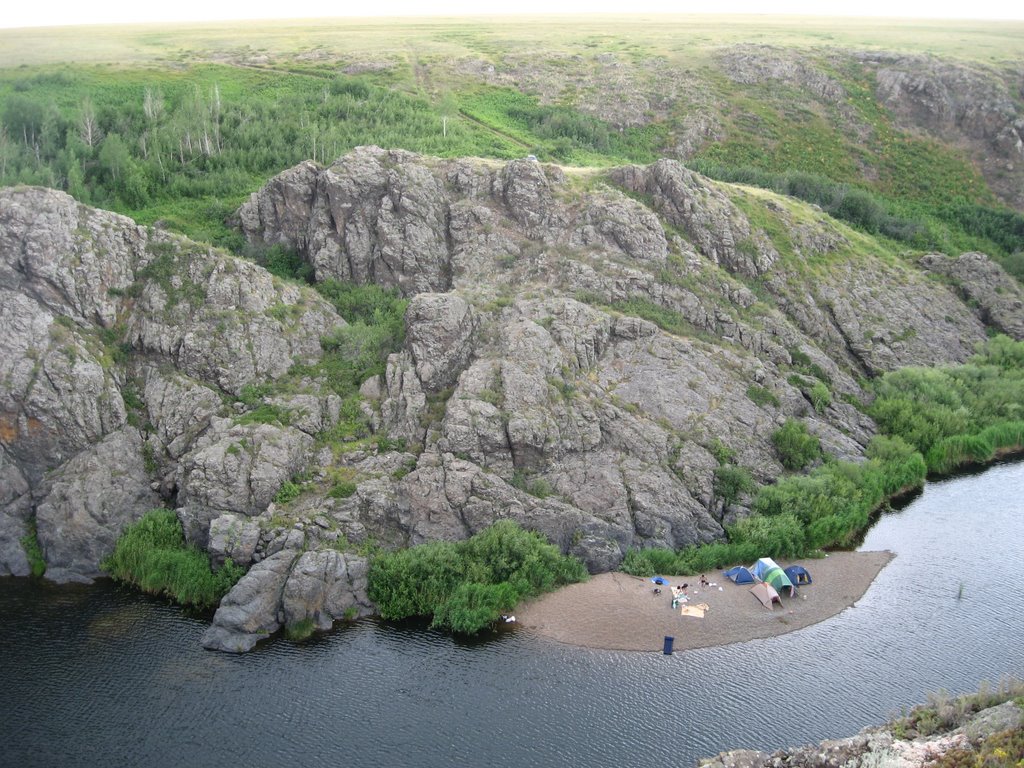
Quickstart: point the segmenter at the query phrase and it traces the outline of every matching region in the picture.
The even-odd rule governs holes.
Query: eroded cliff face
[[[596,572],[616,568],[629,547],[680,547],[721,538],[724,524],[747,513],[742,499],[729,508],[714,496],[714,470],[727,459],[768,483],[783,472],[769,437],[788,418],[803,419],[828,452],[858,460],[876,428],[853,404],[864,395],[857,380],[903,365],[962,362],[991,325],[1020,338],[1023,314],[1020,287],[981,254],[908,262],[808,207],[766,193],[715,184],[672,161],[600,172],[568,172],[532,161],[441,160],[369,147],[357,149],[326,169],[307,162],[276,177],[239,210],[239,223],[250,241],[296,249],[317,276],[395,287],[409,298],[405,346],[388,359],[386,375],[363,382],[359,404],[374,433],[371,439],[346,443],[332,437],[344,404],[315,372],[322,337],[345,322],[312,289],[274,279],[260,267],[37,188],[0,191],[0,351],[0,573],[28,573],[22,540],[34,520],[51,579],[91,579],[124,525],[160,504],[176,508],[189,540],[209,549],[213,561],[255,565],[225,600],[205,641],[211,647],[243,651],[284,624],[311,621],[317,626],[370,612],[361,544],[396,546],[465,538],[505,517],[543,534]],[[304,493],[285,502],[278,491],[302,477]],[[812,406],[813,385],[827,385],[832,403]],[[357,488],[347,499],[330,490],[339,476]],[[260,407],[288,417],[257,418]]]

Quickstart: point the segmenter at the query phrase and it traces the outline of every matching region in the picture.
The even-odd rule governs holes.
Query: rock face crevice
[[[981,254],[903,261],[805,205],[712,182],[671,160],[592,173],[582,182],[537,161],[444,160],[365,146],[325,168],[305,162],[273,179],[239,210],[240,227],[253,243],[295,248],[319,278],[375,282],[407,296],[404,344],[345,402],[315,374],[322,338],[345,323],[312,288],[275,279],[255,264],[77,203],[63,193],[29,188],[0,191],[0,348],[0,574],[25,575],[30,568],[22,541],[34,523],[51,579],[89,580],[125,525],[156,505],[175,507],[188,541],[206,549],[216,567],[229,559],[252,568],[224,601],[204,642],[210,647],[242,651],[285,626],[315,626],[370,613],[363,545],[399,546],[465,538],[504,518],[535,530],[597,572],[616,568],[630,548],[682,547],[721,539],[725,525],[749,513],[742,498],[726,509],[714,494],[714,473],[722,461],[745,468],[761,484],[784,472],[770,437],[787,419],[801,419],[832,456],[861,461],[876,426],[848,402],[865,397],[858,381],[900,366],[963,362],[991,326],[1020,339],[1024,323],[1020,286]],[[837,396],[818,413],[807,394],[817,382]],[[363,438],[339,437],[335,427],[362,419]]]

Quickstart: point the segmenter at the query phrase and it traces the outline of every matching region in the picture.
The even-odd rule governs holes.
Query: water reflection
[[[746,747],[767,749],[844,735],[885,719],[941,688],[958,693],[1024,670],[1024,650],[1016,639],[1024,632],[1013,581],[1004,574],[1024,561],[1018,502],[1024,487],[1024,463],[997,466],[982,474],[931,485],[905,509],[883,515],[865,538],[863,549],[891,549],[898,554],[856,606],[823,623],[786,636],[671,656],[579,650],[504,631],[483,640],[460,641],[414,625],[363,621],[300,644],[277,640],[244,657],[205,652],[197,644],[206,623],[164,603],[110,586],[59,588],[16,580],[0,581],[0,614],[6,618],[4,650],[0,657],[0,764],[84,766],[122,764],[157,766],[247,764],[398,766],[503,765],[679,766],[724,749]]]

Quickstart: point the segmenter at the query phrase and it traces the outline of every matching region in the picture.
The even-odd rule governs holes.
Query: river
[[[515,631],[468,643],[422,629],[364,621],[297,645],[279,638],[242,657],[204,651],[198,641],[206,623],[169,604],[111,585],[56,587],[20,579],[0,580],[3,641],[0,645],[0,765],[7,766],[409,766],[692,766],[699,757],[734,748],[772,749],[853,734],[865,725],[880,723],[940,689],[963,694],[982,682],[1024,676],[1024,621],[1020,607],[1020,571],[1024,561],[1024,461],[928,485],[905,509],[883,515],[866,535],[862,550],[892,549],[898,555],[854,607],[823,623],[778,638],[667,655],[584,650],[555,644]]]

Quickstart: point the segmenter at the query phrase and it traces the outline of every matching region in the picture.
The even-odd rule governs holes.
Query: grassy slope
[[[992,206],[995,199],[966,157],[957,150],[900,131],[873,98],[871,76],[847,58],[835,63],[835,50],[893,49],[967,59],[976,64],[1004,65],[1024,58],[1024,24],[892,21],[686,16],[656,18],[597,16],[590,18],[347,20],[0,30],[0,109],[21,98],[57,114],[53,152],[40,163],[20,139],[19,122],[10,120],[2,183],[38,183],[70,189],[88,202],[127,213],[148,224],[157,220],[199,239],[240,247],[223,225],[224,216],[268,177],[306,157],[326,161],[359,144],[373,143],[443,156],[472,155],[505,158],[531,153],[567,164],[605,166],[626,162],[648,162],[669,152],[698,92],[724,128],[726,140],[705,145],[695,160],[728,167],[751,166],[765,172],[808,171],[867,188],[902,217],[922,220],[936,233],[913,247],[1012,253],[979,236],[963,237],[960,224],[949,225],[936,210],[957,194],[972,204]],[[869,134],[866,139],[845,128],[846,117],[790,88],[733,82],[718,69],[713,56],[722,46],[749,42],[792,48],[829,70],[850,94],[848,104]],[[601,88],[597,57],[609,53],[638,84],[659,89],[659,66],[696,77],[662,110],[648,113],[649,124],[619,130],[579,108]],[[216,157],[187,157],[184,162],[146,160],[139,141],[149,128],[140,114],[146,88],[164,95],[163,142],[167,154],[180,140],[190,93],[200,93],[208,107],[214,85],[221,91],[223,151]],[[125,141],[140,171],[128,189],[100,166],[99,147],[74,149],[84,181],[76,186],[66,150],[73,143],[86,97],[93,102],[105,135],[116,131]],[[486,80],[463,65],[494,64],[503,75],[526,60],[538,63],[518,92],[507,78]],[[559,69],[576,68],[559,81]]]

